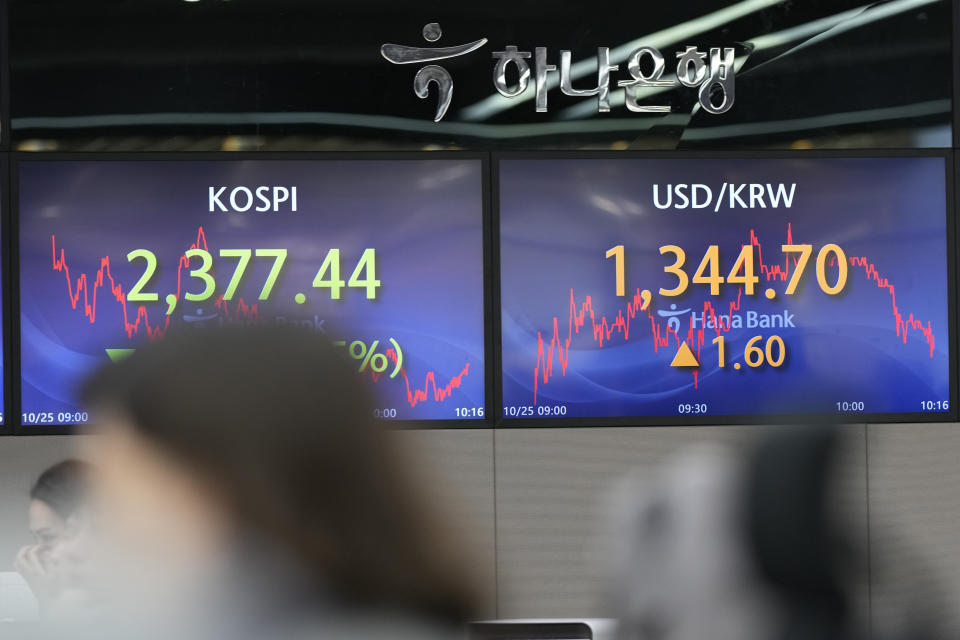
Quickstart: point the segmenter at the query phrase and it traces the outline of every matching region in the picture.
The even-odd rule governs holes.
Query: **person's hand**
[[[26,581],[43,609],[55,595],[58,588],[58,582],[50,562],[47,550],[38,545],[29,545],[20,549],[14,560],[14,568]]]

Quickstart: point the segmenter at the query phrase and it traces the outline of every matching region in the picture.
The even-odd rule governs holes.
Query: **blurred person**
[[[87,463],[77,460],[66,460],[50,467],[39,476],[29,492],[30,500],[28,512],[29,529],[35,540],[34,544],[22,547],[14,559],[15,570],[22,575],[36,598],[41,617],[49,617],[78,599],[82,601],[85,584],[77,568],[84,563],[83,546],[77,541],[85,537],[83,532],[87,521],[86,508],[91,471]]]
[[[609,559],[614,580],[609,595],[610,615],[619,620],[619,640],[775,640],[777,601],[766,588],[751,557],[740,515],[745,507],[744,470],[735,452],[721,447],[700,446],[670,458],[656,474],[638,474],[627,479],[617,490],[613,505],[613,553]]]
[[[896,611],[885,608],[880,619],[893,617],[911,624],[876,626],[868,604],[878,578],[867,571],[869,551],[854,544],[854,522],[841,506],[838,475],[844,442],[836,428],[815,424],[801,428],[779,427],[763,436],[747,455],[722,447],[702,447],[687,451],[668,462],[655,477],[631,477],[617,492],[614,507],[617,552],[612,557],[611,613],[619,619],[619,637],[624,640],[848,640],[864,638],[926,639],[948,637],[938,620],[907,609]],[[920,603],[938,600],[936,591],[925,591],[916,598]]]
[[[97,469],[93,489],[115,613],[123,621],[117,636],[145,638],[441,638],[453,633],[474,613],[475,593],[456,544],[428,511],[398,455],[372,417],[372,406],[355,371],[320,337],[305,330],[260,326],[194,330],[170,335],[96,374],[85,387],[84,397],[98,417],[100,436],[89,440]]]
[[[632,480],[618,498],[620,541],[618,583],[614,594],[622,639],[695,640],[823,640],[861,637],[861,629],[853,618],[842,532],[830,515],[829,500],[837,438],[835,430],[823,427],[785,428],[762,439],[748,455],[719,446],[694,448],[669,461],[654,479]]]

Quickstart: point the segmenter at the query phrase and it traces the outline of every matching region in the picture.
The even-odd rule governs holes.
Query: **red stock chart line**
[[[87,274],[83,273],[74,281],[67,261],[65,249],[61,248],[58,258],[56,235],[51,235],[53,270],[64,273],[69,298],[72,308],[76,310],[82,298],[84,315],[88,318],[90,324],[96,324],[97,314],[98,292],[106,286],[113,298],[121,307],[124,330],[129,340],[140,333],[141,325],[149,339],[161,338],[170,326],[171,316],[167,315],[161,323],[151,324],[146,306],[140,305],[136,307],[133,321],[130,320],[127,302],[127,293],[123,290],[123,285],[115,281],[111,273],[109,256],[101,257],[100,266],[91,284]],[[259,319],[257,304],[247,305],[241,297],[233,311],[221,295],[214,300],[214,307],[231,320],[243,320],[254,321]],[[181,256],[178,262],[176,298],[180,300],[182,291],[182,272],[189,267],[190,260],[185,256]],[[210,252],[202,225],[198,230],[196,241],[187,250],[201,249]]]
[[[617,333],[626,341],[630,339],[631,323],[641,311],[643,303],[639,287],[630,301],[611,320],[595,312],[591,296],[587,295],[584,301],[578,304],[572,288],[570,294],[568,331],[565,338],[561,338],[559,316],[553,319],[553,332],[549,344],[545,344],[542,332],[538,332],[537,362],[534,372],[534,404],[536,404],[540,379],[546,385],[554,373],[554,353],[561,369],[561,375],[565,375],[569,360],[570,345],[573,339],[589,321],[593,339],[600,349]],[[672,338],[677,349],[685,341],[696,353],[698,362],[709,330],[717,336],[730,331],[732,314],[741,308],[743,288],[738,286],[737,299],[728,303],[727,320],[725,325],[711,301],[704,301],[701,319],[709,318],[710,322],[701,322],[701,328],[695,330],[692,318],[685,338],[672,328],[658,322],[651,311],[645,311],[650,323],[654,352],[659,353],[660,348],[669,348]],[[850,266],[861,269],[867,279],[875,283],[878,289],[888,291],[897,336],[906,345],[909,331],[919,331],[928,344],[931,359],[934,355],[935,337],[930,322],[925,325],[911,313],[905,317],[897,305],[895,287],[887,278],[881,276],[875,265],[863,256],[849,256]],[[760,273],[765,277],[767,282],[777,281],[786,282],[799,259],[786,255],[782,264],[764,264],[762,245],[754,230],[750,229],[749,244],[756,247]],[[793,244],[792,224],[788,223],[786,244]],[[698,388],[698,371],[693,371],[694,388]]]
[[[437,386],[435,371],[427,371],[422,389],[418,388],[411,388],[408,374],[405,367],[401,367],[401,375],[405,384],[408,403],[413,409],[419,404],[428,400],[432,396],[434,402],[441,402],[448,398],[455,390],[461,386],[463,378],[467,376],[469,372],[470,363],[468,362],[459,374],[455,376],[444,386]],[[398,358],[397,353],[392,347],[386,351],[386,357],[396,365]],[[384,375],[381,373],[370,372],[375,383]],[[434,388],[431,395],[429,392],[430,387]]]
[[[98,293],[105,288],[120,307],[124,331],[128,339],[133,339],[142,329],[150,339],[162,338],[170,327],[171,317],[167,314],[162,322],[151,324],[146,306],[138,305],[131,321],[127,301],[127,295],[121,283],[116,282],[111,273],[109,256],[101,257],[99,269],[93,277],[82,272],[74,281],[63,247],[58,251],[55,235],[51,235],[52,265],[55,271],[63,273],[66,280],[67,292],[71,307],[75,310],[82,304],[83,313],[91,325],[97,322]],[[412,408],[431,399],[435,402],[441,402],[449,398],[469,373],[469,362],[460,373],[443,386],[438,386],[435,371],[427,371],[422,388],[412,387],[405,367],[400,370],[406,387],[407,400]],[[260,320],[258,304],[247,305],[241,297],[234,308],[220,295],[214,301],[214,307],[228,319],[253,322]],[[189,267],[190,260],[182,255],[178,261],[176,297],[180,300],[182,291],[182,272]],[[187,250],[200,249],[210,252],[204,229],[199,226],[196,241],[189,246]],[[396,363],[398,355],[390,348],[386,355]],[[375,382],[382,376],[374,374],[373,378]]]

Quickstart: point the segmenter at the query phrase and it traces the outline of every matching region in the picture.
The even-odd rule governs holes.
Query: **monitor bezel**
[[[492,249],[490,245],[492,234],[490,176],[490,154],[482,152],[467,151],[393,152],[388,151],[354,152],[322,151],[318,152],[210,152],[50,153],[15,152],[10,155],[9,220],[11,228],[4,240],[11,267],[8,271],[11,287],[5,301],[10,305],[11,334],[17,338],[10,346],[12,370],[17,376],[8,375],[12,404],[17,409],[15,421],[7,421],[15,435],[70,435],[91,433],[96,430],[93,424],[25,424],[22,418],[21,334],[20,315],[20,240],[19,225],[20,215],[19,190],[20,168],[22,164],[50,162],[149,162],[164,161],[171,162],[208,161],[229,162],[260,161],[264,162],[289,161],[315,162],[320,161],[379,161],[474,160],[481,164],[482,255],[484,280],[482,284],[482,305],[484,316],[484,418],[425,420],[395,420],[381,422],[390,430],[448,430],[493,428],[495,419],[493,399],[490,391],[494,388],[492,301],[490,272]]]
[[[496,370],[497,428],[659,427],[670,426],[717,426],[798,424],[950,423],[958,420],[957,339],[957,269],[956,252],[958,241],[956,219],[955,184],[960,181],[960,175],[954,176],[953,149],[932,148],[927,149],[799,150],[757,150],[753,149],[716,151],[561,151],[557,152],[527,151],[493,153],[491,165],[494,194],[492,205],[494,232],[494,263],[498,285],[494,302],[496,310]],[[672,160],[720,160],[844,158],[932,158],[943,159],[945,175],[945,198],[949,341],[949,380],[950,408],[948,412],[925,413],[791,414],[702,415],[591,417],[559,418],[555,417],[513,418],[503,415],[503,382],[502,307],[499,287],[501,263],[500,248],[501,205],[499,188],[501,163],[506,160],[600,160],[621,159]]]

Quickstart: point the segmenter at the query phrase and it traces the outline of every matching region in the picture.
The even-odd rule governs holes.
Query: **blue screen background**
[[[382,409],[396,409],[396,419],[428,420],[456,418],[456,407],[484,407],[483,202],[482,163],[474,158],[382,161],[269,161],[23,162],[20,166],[20,219],[22,391],[23,412],[76,412],[82,410],[75,399],[76,386],[90,371],[108,361],[105,348],[132,348],[145,338],[144,321],[155,327],[165,322],[166,295],[177,290],[177,261],[196,240],[201,226],[214,258],[218,297],[224,291],[237,261],[218,258],[219,249],[286,248],[290,254],[270,299],[257,305],[260,319],[304,323],[337,340],[381,341],[378,351],[384,354],[392,337],[402,346],[404,374],[372,382]],[[107,287],[98,289],[94,322],[85,313],[82,298],[76,309],[71,305],[66,274],[53,266],[63,250],[74,292],[82,273],[92,284],[105,256],[115,281],[128,293],[144,272],[144,261],[128,262],[126,256],[133,249],[150,249],[158,258],[157,274],[144,291],[158,292],[161,301],[142,305],[126,302],[128,322],[145,313],[137,334],[127,337],[122,306]],[[297,185],[299,211],[229,213],[209,211],[208,187],[217,186]],[[344,288],[342,301],[331,300],[328,289],[313,289],[312,282],[330,248],[342,250],[341,279],[348,280],[365,248],[376,248],[378,278],[382,284],[375,301],[367,300],[365,289]],[[218,323],[237,311],[181,299],[171,317],[171,328],[190,323]],[[274,260],[253,258],[236,297],[255,304]],[[189,275],[183,270],[184,291],[199,292],[204,285]],[[294,303],[297,293],[307,294],[307,304]],[[416,390],[426,391],[426,399],[417,399]],[[435,388],[450,392],[437,399]]]
[[[508,159],[500,162],[500,201],[503,406],[533,407],[536,374],[536,407],[562,407],[567,418],[677,416],[683,403],[706,405],[706,415],[820,414],[837,412],[836,402],[864,402],[864,413],[919,413],[922,402],[950,400],[950,354],[945,166],[942,158],[878,158],[742,159]],[[798,294],[785,297],[786,283],[761,276],[755,296],[744,296],[738,313],[791,314],[796,328],[731,328],[726,337],[727,367],[719,369],[714,329],[705,329],[700,349],[690,321],[708,302],[726,315],[740,286],[723,284],[720,296],[711,296],[708,286],[692,284],[685,295],[674,299],[658,295],[658,288],[674,288],[677,279],[663,271],[674,259],[659,254],[661,245],[677,244],[687,252],[685,270],[691,278],[710,244],[720,245],[720,275],[727,276],[752,229],[761,245],[764,264],[785,263],[781,248],[791,229],[794,243],[814,244],[814,253]],[[792,208],[730,209],[729,201],[703,209],[658,209],[653,202],[653,186],[673,183],[704,183],[717,194],[722,183],[797,183]],[[869,277],[866,267],[851,264],[845,292],[828,297],[817,284],[814,262],[822,245],[836,243],[851,257],[864,257],[895,289],[897,307],[905,320],[911,315],[932,333],[934,347],[920,330],[909,329],[906,341],[898,337],[891,293]],[[601,346],[594,336],[589,311],[579,332],[573,331],[564,374],[558,349],[550,347],[556,321],[562,347],[570,331],[571,300],[578,313],[590,295],[595,322],[629,316],[627,308],[636,289],[651,289],[654,302],[632,319],[628,338],[618,329]],[[789,353],[783,367],[752,369],[742,364],[745,344],[753,335],[781,335]],[[686,337],[702,362],[695,382],[693,373],[668,366]],[[626,298],[616,297],[614,261],[604,257],[607,250],[622,243],[626,251]],[[666,334],[668,312],[681,310],[679,334]],[[768,285],[779,294],[772,302],[763,295]],[[668,344],[655,344],[655,332],[666,335]],[[552,357],[552,370],[545,373],[546,357]]]

